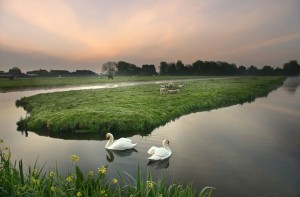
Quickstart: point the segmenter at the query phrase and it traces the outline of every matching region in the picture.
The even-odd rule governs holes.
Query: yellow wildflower
[[[51,186],[51,191],[54,192],[55,192],[56,189],[55,186]]]
[[[49,177],[53,178],[54,176],[54,172],[52,171],[49,172]]]
[[[68,182],[72,182],[73,178],[73,176],[67,175],[66,181]]]
[[[105,194],[105,190],[101,190],[100,194],[101,192],[101,195],[104,195]]]
[[[106,167],[104,166],[100,167],[102,168],[98,168],[98,173],[103,174],[107,173],[106,172]]]
[[[88,175],[89,177],[93,177],[94,173],[93,171],[89,171]]]
[[[4,150],[8,150],[9,148],[7,146],[2,149]]]
[[[115,184],[119,183],[117,182],[119,181],[115,178],[111,181]]]
[[[35,167],[32,172],[32,175],[35,176],[37,175],[38,171]]]
[[[41,182],[37,179],[36,179],[32,176],[31,178],[30,176],[30,180],[32,184],[34,184],[39,185],[40,183]]]
[[[158,193],[158,197],[162,197],[162,194],[160,193]]]
[[[83,196],[81,195],[83,194],[79,191],[78,190],[77,195],[79,197]]]
[[[74,163],[79,161],[80,157],[76,155],[71,155],[70,160],[71,161]]]
[[[147,185],[149,188],[153,188],[154,184],[154,182],[152,181],[147,181]]]

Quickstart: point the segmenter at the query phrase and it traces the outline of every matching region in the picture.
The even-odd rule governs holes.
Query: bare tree
[[[102,65],[102,72],[108,72],[110,74],[114,74],[116,72],[116,68],[117,64],[118,63],[114,62],[108,61],[110,62],[107,62]]]
[[[113,79],[113,75],[115,74],[116,70],[117,63],[115,62],[109,62],[111,61],[104,63],[102,66],[102,72],[107,72],[108,76],[108,79]]]

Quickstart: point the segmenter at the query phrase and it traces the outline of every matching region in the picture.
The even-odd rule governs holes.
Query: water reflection
[[[25,133],[25,137],[28,137],[28,131],[27,130],[24,130],[20,131],[23,136]]]
[[[97,132],[83,132],[85,131],[79,132],[67,132],[69,131],[61,132],[52,132],[48,130],[42,129],[41,129],[37,131],[31,131],[29,132],[33,132],[41,136],[49,137],[54,138],[62,139],[67,140],[103,140],[105,139],[105,135],[101,133]],[[18,124],[17,131],[21,132],[22,136],[25,132],[25,136],[28,137],[28,130],[19,125]]]
[[[45,170],[57,167],[63,172],[68,172],[70,165],[68,157],[73,154],[80,156],[79,166],[86,175],[90,170],[96,171],[101,166],[109,163],[107,174],[108,178],[118,177],[117,169],[121,172],[126,172],[136,178],[137,174],[137,167],[140,163],[141,173],[145,175],[149,168],[154,179],[159,178],[163,174],[167,174],[171,185],[173,176],[179,184],[192,183],[199,192],[204,186],[213,186],[218,189],[212,192],[212,196],[281,196],[300,197],[300,134],[299,130],[300,104],[299,77],[295,77],[296,81],[291,82],[289,77],[282,87],[270,93],[267,97],[255,99],[252,104],[236,105],[220,109],[186,115],[152,131],[150,136],[144,137],[137,135],[130,138],[138,143],[137,152],[133,151],[121,156],[114,152],[108,152],[105,148],[106,141],[101,141],[105,136],[101,137],[99,133],[89,137],[75,133],[54,137],[54,134],[48,133],[45,137],[29,131],[26,139],[26,131],[16,132],[16,123],[21,116],[25,117],[26,113],[21,109],[14,106],[15,101],[23,96],[29,96],[37,93],[36,91],[28,92],[13,92],[0,95],[0,106],[1,110],[0,117],[0,136],[6,145],[10,147],[13,161],[22,159],[24,166],[33,165],[37,158],[40,165],[46,164]],[[172,143],[172,159],[160,162],[148,162],[147,150],[154,144],[160,144],[162,139],[168,138]],[[83,140],[62,140],[65,139],[79,139],[83,136]]]
[[[162,169],[167,169],[169,167],[170,163],[170,156],[169,158],[162,160],[156,160],[158,161],[153,160],[149,160],[149,163],[148,161],[147,166],[157,169],[157,170]]]
[[[138,152],[135,148],[131,148],[133,149],[121,150],[114,150],[106,149],[107,153],[109,154],[107,155],[106,156],[106,160],[109,162],[113,162],[115,158],[115,155],[119,157],[126,157],[132,155],[133,152],[139,153]]]
[[[300,77],[296,76],[298,77],[292,77],[286,78],[288,79],[284,82],[283,87],[283,88],[291,94],[295,94],[296,91],[300,84]]]

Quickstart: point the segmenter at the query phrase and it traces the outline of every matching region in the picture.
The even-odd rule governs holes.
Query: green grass
[[[103,137],[106,132],[111,131],[117,136],[128,136],[136,134],[145,135],[149,133],[155,128],[162,125],[183,115],[195,112],[204,111],[236,104],[241,104],[247,102],[251,102],[258,97],[265,96],[272,90],[280,86],[283,83],[284,77],[258,77],[255,79],[241,78],[229,79],[194,80],[186,82],[186,87],[181,90],[178,94],[171,95],[159,94],[159,84],[141,85],[129,87],[88,90],[73,91],[41,94],[29,97],[22,98],[16,102],[16,106],[21,106],[31,114],[18,122],[19,130],[23,130],[26,124],[27,129],[39,133],[47,132],[47,135],[62,137],[63,134],[75,136],[75,134],[88,136],[97,134],[97,139],[99,139],[99,135]]]
[[[27,170],[23,167],[22,159],[21,161],[12,163],[10,159],[11,155],[9,148],[0,146],[0,195],[2,197],[18,196],[22,197],[35,196],[42,197],[47,196],[52,197],[60,197],[87,196],[91,197],[106,196],[126,196],[130,197],[141,196],[157,197],[161,196],[192,197],[196,196],[203,197],[207,197],[211,196],[212,192],[215,188],[211,187],[205,187],[200,191],[196,191],[191,184],[184,185],[176,184],[166,185],[166,177],[153,181],[151,173],[147,172],[146,178],[142,176],[139,165],[136,178],[125,172],[122,173],[117,171],[119,177],[113,178],[106,178],[107,165],[98,168],[97,172],[91,171],[85,176],[76,164],[80,158],[76,155],[72,155],[70,158],[70,162],[72,163],[72,167],[66,175],[60,175],[58,167],[53,171],[45,172],[42,166],[41,170],[37,168],[37,161],[33,167],[29,166]],[[0,140],[0,145],[4,141]]]
[[[60,78],[54,77],[47,77],[25,78],[17,78],[13,80],[9,80],[4,78],[0,79],[0,92],[4,92],[18,90],[22,90],[28,88],[28,89],[47,88],[51,88],[63,86],[68,86],[89,85],[98,85],[108,83],[132,82],[143,81],[166,80],[182,79],[186,79],[205,78],[198,76],[160,76],[138,77],[132,77],[118,76],[113,79],[115,80],[108,80],[107,77],[102,78],[98,78],[96,75],[92,77],[64,77]]]

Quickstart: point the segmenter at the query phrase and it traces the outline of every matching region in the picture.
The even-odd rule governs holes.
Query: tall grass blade
[[[78,166],[75,167],[76,173],[76,187],[79,188],[81,188],[79,187],[83,184],[84,180],[84,176],[82,172]]]
[[[201,191],[200,190],[199,197],[206,197],[207,195],[207,197],[211,196],[212,191],[216,189],[216,188],[210,186],[206,186],[208,187],[204,187]],[[209,190],[209,192],[206,191]]]
[[[21,184],[24,185],[24,176],[23,167],[22,158],[19,162],[19,171]]]

